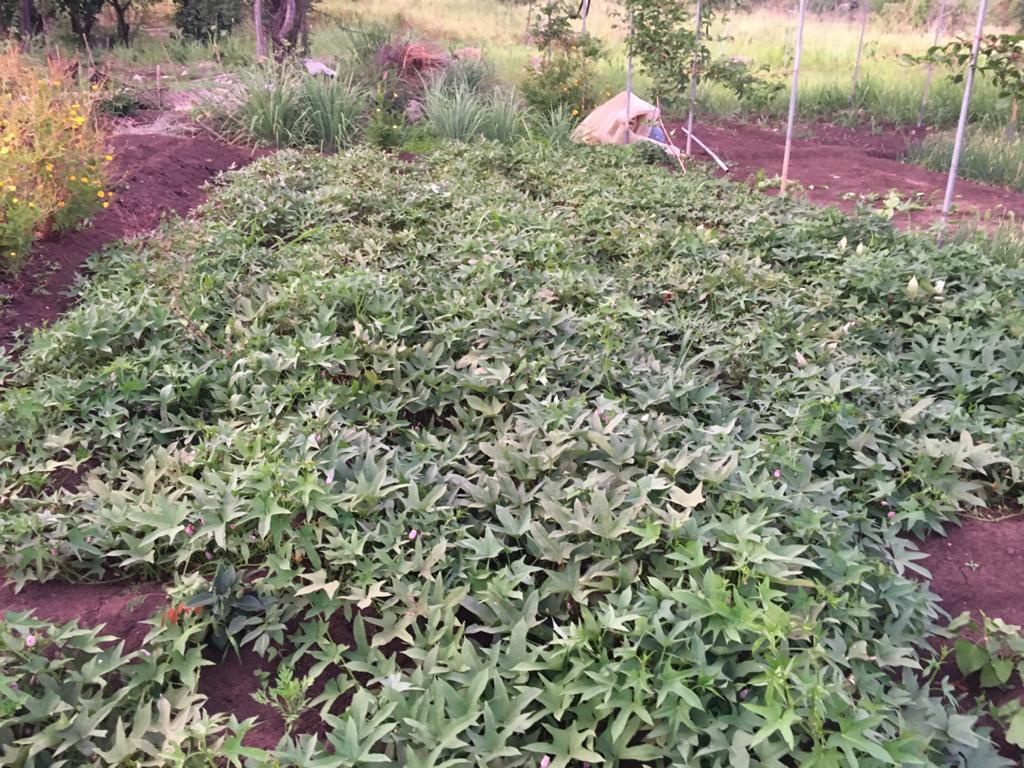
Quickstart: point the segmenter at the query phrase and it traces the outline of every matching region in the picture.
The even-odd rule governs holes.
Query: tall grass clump
[[[357,139],[361,124],[368,108],[369,98],[367,91],[350,78],[346,80],[318,77],[302,77],[300,82],[298,99],[302,110],[302,135],[303,143],[319,147],[323,151],[333,152],[350,145]]]
[[[12,47],[0,54],[0,185],[0,272],[17,269],[36,239],[52,232],[71,228],[110,203],[110,194],[106,187],[107,164],[111,157],[105,153],[103,135],[94,121],[101,89],[80,84],[56,61],[45,67],[38,66]]]
[[[577,118],[573,116],[571,110],[564,105],[541,113],[528,123],[528,130],[531,138],[542,140],[553,146],[560,147],[565,147],[572,144],[572,133],[577,124]]]
[[[1006,187],[1024,192],[1024,138],[1018,135],[1008,139],[1002,130],[977,128],[968,132],[959,164],[959,175],[966,178]],[[931,135],[909,149],[906,157],[907,161],[937,171],[945,171],[949,168],[954,140],[953,132],[944,132]]]
[[[225,123],[233,137],[278,147],[292,146],[301,142],[303,114],[304,110],[300,96],[300,74],[288,64],[264,64],[254,67],[241,76],[242,94],[238,104],[213,105],[214,112],[225,108]]]
[[[426,88],[423,99],[423,113],[430,131],[441,138],[460,141],[468,141],[477,137],[483,124],[487,107],[482,97],[466,85],[446,86],[443,81],[436,81]]]
[[[522,104],[518,94],[514,89],[495,89],[489,96],[482,114],[480,133],[485,137],[492,140],[508,143],[516,140],[524,136],[527,128],[527,121],[529,113]]]

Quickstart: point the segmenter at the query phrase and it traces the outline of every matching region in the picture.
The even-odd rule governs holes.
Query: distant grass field
[[[917,120],[926,73],[923,67],[909,67],[900,62],[901,53],[923,53],[932,42],[932,31],[895,24],[884,18],[873,19],[868,29],[861,83],[851,109],[850,94],[859,27],[855,19],[845,20],[832,17],[810,17],[806,26],[800,94],[800,114],[807,118],[825,117],[857,123],[913,123]],[[428,37],[481,47],[502,79],[518,82],[535,51],[526,41],[527,5],[481,0],[324,0],[319,7],[325,14],[348,20],[359,18],[398,22]],[[715,27],[712,48],[716,55],[741,57],[755,67],[766,67],[766,74],[788,84],[796,15],[764,10],[735,15]],[[587,29],[606,42],[607,55],[599,70],[600,86],[617,92],[624,86],[626,65],[624,25],[616,4],[594,3]],[[963,90],[936,71],[926,114],[926,123],[943,128],[955,124]],[[752,108],[721,87],[710,83],[699,90],[703,110],[720,115],[750,114]],[[982,79],[974,96],[973,120],[996,126],[1005,120],[1005,107],[999,104],[995,89]],[[757,110],[768,118],[785,114],[787,95],[785,87],[767,104]],[[649,87],[641,73],[636,79],[638,90]]]

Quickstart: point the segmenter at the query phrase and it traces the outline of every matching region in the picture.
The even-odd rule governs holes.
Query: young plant
[[[256,671],[261,683],[260,689],[252,694],[253,699],[258,703],[271,707],[282,717],[287,735],[291,733],[300,716],[307,710],[307,694],[314,682],[312,676],[296,677],[291,666],[282,664],[278,669],[272,685],[270,683],[270,675],[263,671]]]
[[[231,564],[221,563],[218,567],[210,589],[198,592],[185,602],[184,609],[188,611],[201,611],[210,624],[208,637],[215,647],[223,651],[230,646],[238,653],[240,646],[239,639],[247,629],[258,626],[269,607],[275,602],[273,598],[260,595],[256,590],[246,588],[242,579]]]

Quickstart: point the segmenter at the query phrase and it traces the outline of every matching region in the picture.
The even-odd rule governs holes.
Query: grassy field
[[[801,79],[801,114],[810,117],[836,117],[857,122],[913,122],[917,120],[926,73],[923,67],[909,67],[900,62],[901,53],[922,54],[932,43],[934,33],[878,18],[868,27],[862,81],[852,108],[849,101],[859,27],[855,21],[813,16],[807,22]],[[502,78],[514,83],[520,79],[535,51],[526,41],[527,6],[466,0],[405,1],[395,0],[325,0],[321,7],[325,13],[347,21],[357,18],[394,21],[430,37],[481,47]],[[733,16],[715,27],[712,49],[717,56],[741,57],[756,68],[765,67],[768,75],[788,84],[792,53],[795,20],[792,15],[766,10]],[[607,55],[599,68],[600,86],[617,91],[624,87],[626,64],[623,23],[614,4],[597,4],[588,22],[588,30],[606,42]],[[936,72],[925,122],[943,127],[956,123],[962,90]],[[701,88],[703,109],[723,116],[749,112],[749,108],[722,88],[713,85]],[[982,79],[974,97],[974,120],[995,124],[1003,122],[1005,108],[997,103],[995,90]],[[787,95],[784,88],[762,111],[767,116],[782,116],[785,111]],[[641,90],[648,86],[641,74],[636,82]]]

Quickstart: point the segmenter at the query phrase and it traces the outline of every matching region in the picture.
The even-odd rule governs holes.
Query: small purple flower
[[[886,507],[890,506],[888,505],[890,504],[886,501],[884,500],[880,502],[881,506]]]
[[[36,636],[33,634],[28,634],[25,638],[25,643],[26,647],[31,648],[36,645]]]
[[[773,474],[773,477],[777,479],[781,478],[782,473],[780,469],[775,469],[772,474]]]
[[[334,479],[335,475],[335,469],[332,467],[325,472],[325,482],[329,485],[333,484]]]
[[[890,521],[891,520],[895,517],[895,513],[892,509],[887,513],[887,517]]]
[[[195,530],[194,526],[191,524],[187,524],[184,529],[186,534],[191,537],[194,534]]]
[[[11,689],[14,690],[18,690],[19,686],[18,686],[17,682],[12,682],[11,685]]]
[[[551,758],[546,755],[541,758],[539,765],[539,768],[548,768],[551,762]]]
[[[414,540],[418,537],[419,533],[416,529],[411,529],[408,534],[409,541],[410,540]]]
[[[205,552],[205,558],[209,561],[213,559],[213,554],[209,552]]]
[[[739,693],[739,698],[742,700],[746,700],[749,695],[749,689],[747,688],[743,688]]]

